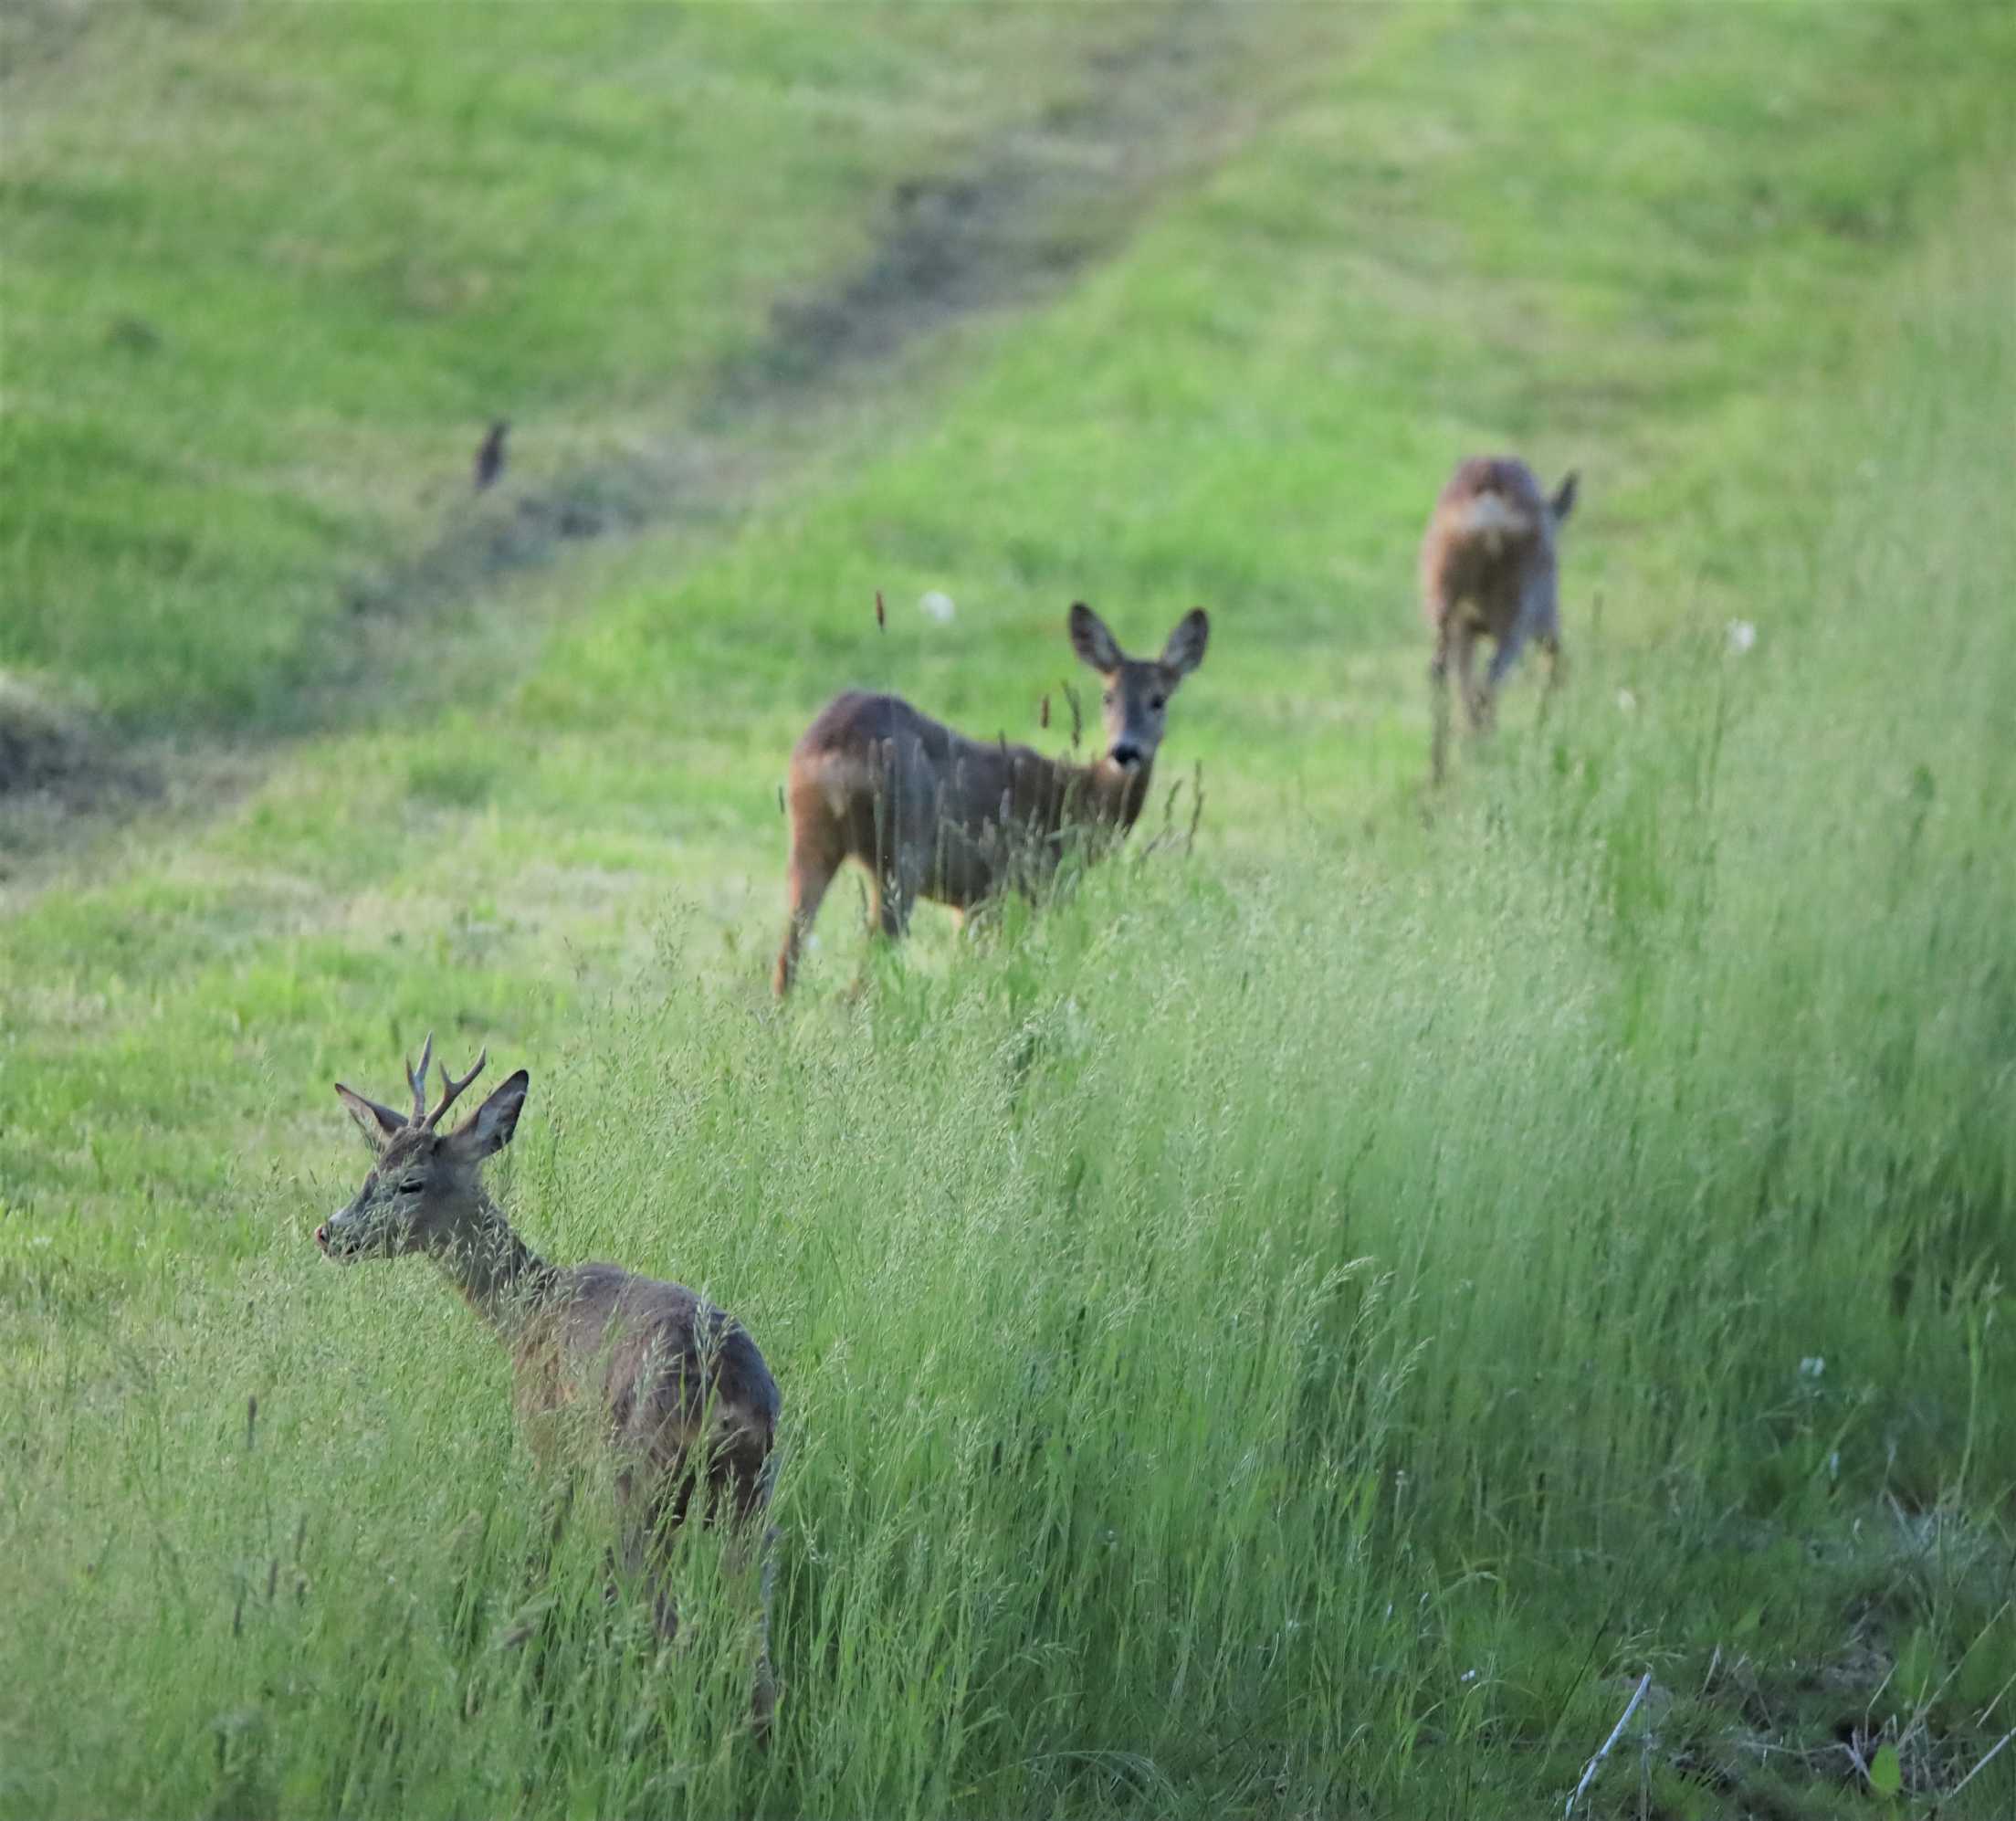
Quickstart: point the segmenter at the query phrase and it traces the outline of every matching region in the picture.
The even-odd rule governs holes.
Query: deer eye
[[[1115,691],[1108,689],[1103,693],[1102,701],[1105,706],[1111,706],[1115,700]]]
[[[1150,704],[1152,711],[1160,711],[1165,706],[1166,699],[1163,695],[1158,694],[1151,697]]]
[[[417,1177],[410,1177],[404,1180],[398,1186],[397,1193],[401,1195],[415,1195],[423,1192],[425,1185],[424,1179]]]

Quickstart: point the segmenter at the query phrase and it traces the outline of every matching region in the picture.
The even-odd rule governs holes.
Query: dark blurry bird
[[[483,490],[498,479],[505,466],[505,442],[509,426],[509,420],[499,419],[492,424],[479,447],[474,464],[474,484],[477,490]]]

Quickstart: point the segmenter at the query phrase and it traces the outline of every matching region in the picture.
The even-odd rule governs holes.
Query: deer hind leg
[[[676,1642],[679,1627],[677,1603],[667,1584],[667,1557],[672,1537],[685,1521],[695,1484],[690,1467],[682,1459],[667,1473],[661,1468],[626,1467],[617,1475],[618,1544],[611,1553],[610,1581],[604,1598],[613,1605],[621,1583],[643,1591],[648,1599],[654,1629],[662,1646]]]
[[[917,891],[904,876],[898,861],[892,864],[886,874],[871,879],[869,913],[870,935],[878,935],[893,944],[906,937]]]
[[[773,973],[773,992],[780,1000],[788,994],[795,974],[800,951],[844,857],[836,842],[827,838],[824,831],[808,827],[802,819],[795,827],[787,867],[787,922]]]
[[[756,1657],[751,1683],[751,1708],[752,1726],[760,1741],[766,1736],[773,1720],[780,1694],[769,1651],[779,1529],[766,1522],[775,1470],[775,1456],[752,1442],[724,1453],[721,1475],[717,1481],[717,1512],[725,1514],[730,1529],[723,1563],[726,1573],[743,1583],[754,1566],[756,1602]]]
[[[739,1523],[727,1553],[726,1568],[740,1578],[748,1576],[753,1557],[756,1586],[756,1653],[751,1689],[751,1724],[760,1738],[766,1734],[773,1721],[779,1698],[779,1687],[772,1665],[770,1647],[779,1528],[762,1523],[761,1514],[751,1522]]]
[[[922,870],[915,862],[900,827],[885,826],[877,830],[875,864],[869,868],[869,933],[895,944],[906,936],[913,905],[923,883]]]
[[[1519,624],[1539,647],[1547,660],[1547,674],[1540,702],[1539,716],[1543,724],[1556,691],[1564,679],[1565,669],[1559,635],[1556,574],[1550,564],[1528,576],[1521,595]]]
[[[1498,641],[1486,672],[1483,696],[1488,724],[1489,706],[1520,655],[1531,630],[1523,614]]]
[[[1530,565],[1520,580],[1514,617],[1494,653],[1487,677],[1487,689],[1495,692],[1516,664],[1528,640],[1537,640],[1549,655],[1549,686],[1550,689],[1559,664],[1559,637],[1555,573],[1551,563]]]
[[[671,1534],[677,1527],[683,1515],[683,1499],[676,1509],[668,1509],[672,1501],[659,1501],[632,1531],[626,1541],[626,1563],[647,1595],[653,1628],[661,1646],[668,1647],[676,1643],[679,1629],[678,1605],[668,1582],[667,1557]]]

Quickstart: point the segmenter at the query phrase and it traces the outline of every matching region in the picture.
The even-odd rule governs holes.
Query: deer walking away
[[[1549,688],[1558,680],[1561,658],[1558,601],[1558,532],[1574,505],[1579,478],[1571,471],[1550,498],[1528,465],[1513,458],[1472,458],[1461,462],[1437,498],[1423,542],[1420,562],[1423,610],[1435,642],[1430,673],[1433,721],[1432,772],[1436,783],[1445,776],[1449,725],[1448,679],[1452,661],[1470,726],[1480,734],[1492,726],[1496,692],[1528,640],[1538,643],[1549,658]],[[1481,685],[1475,678],[1475,644],[1487,636],[1496,646]]]
[[[339,1262],[416,1254],[429,1256],[512,1353],[518,1407],[534,1443],[546,1452],[561,1447],[567,1416],[582,1417],[613,1455],[625,1567],[650,1587],[658,1633],[668,1641],[677,1630],[677,1610],[664,1584],[665,1547],[699,1493],[703,1521],[733,1528],[731,1563],[746,1574],[758,1554],[759,1633],[751,1709],[758,1731],[767,1729],[776,1703],[768,1646],[772,1531],[763,1528],[772,1492],[781,1394],[754,1341],[737,1321],[683,1286],[641,1276],[607,1263],[556,1267],[531,1252],[482,1185],[481,1166],[511,1140],[529,1084],[525,1070],[515,1071],[451,1132],[437,1130],[445,1114],[484,1068],[484,1054],[463,1078],[447,1077],[437,1105],[425,1107],[431,1035],[415,1070],[408,1066],[411,1113],[392,1110],[338,1084],[336,1089],[373,1152],[373,1163],[353,1200],[315,1231],[323,1254]]]
[[[972,741],[929,717],[898,696],[849,690],[835,698],[814,721],[792,753],[786,792],[791,831],[787,879],[788,921],[772,978],[779,998],[789,993],[803,942],[835,874],[851,859],[868,875],[871,928],[899,940],[919,898],[947,905],[961,914],[1005,889],[1032,889],[1055,869],[1075,831],[1083,831],[1094,847],[1126,835],[1146,803],[1170,699],[1203,659],[1210,625],[1202,608],[1192,609],[1173,628],[1159,658],[1129,658],[1097,614],[1080,602],[1070,608],[1068,632],[1075,653],[1102,679],[1103,751],[1089,764],[1049,758],[1025,746]]]

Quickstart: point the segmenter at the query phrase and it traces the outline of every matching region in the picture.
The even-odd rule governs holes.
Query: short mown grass
[[[1990,72],[2007,24],[1957,9],[1402,9],[1340,33],[1263,131],[1052,311],[968,333],[922,427],[722,537],[650,540],[570,572],[584,600],[502,689],[287,753],[240,808],[47,887],[5,926],[0,1486],[0,1806],[18,1814],[1514,1815],[1560,1804],[1648,1671],[1648,1697],[1578,1815],[1923,1813],[2003,1735],[2016,1668],[2008,1283],[2016,1267],[2016,784],[2010,737],[2008,169]],[[608,1257],[701,1287],[749,1321],[785,1387],[778,1739],[759,1753],[740,1728],[747,1652],[701,1542],[682,1567],[689,1643],[658,1661],[631,1607],[605,1608],[593,1520],[534,1574],[547,1493],[509,1422],[504,1359],[425,1268],[330,1270],[305,1236],[362,1166],[326,1080],[382,1089],[425,1027],[532,1070],[534,1098],[498,1184],[514,1219],[555,1258]],[[865,955],[837,892],[801,1000],[769,1008],[782,753],[827,688],[889,681],[971,726],[1024,733],[1065,670],[1062,605],[1079,593],[1144,646],[1195,598],[1213,608],[1213,650],[1172,711],[1169,774],[1204,761],[1198,850],[1136,851],[956,945],[929,912],[901,958]],[[1589,477],[1570,553],[1570,690],[1543,727],[1524,702],[1432,805],[1408,556],[1429,489],[1460,447],[1506,438]],[[2012,1748],[1939,1812],[1997,1816],[2016,1803]],[[950,627],[916,611],[927,586],[958,602]]]

